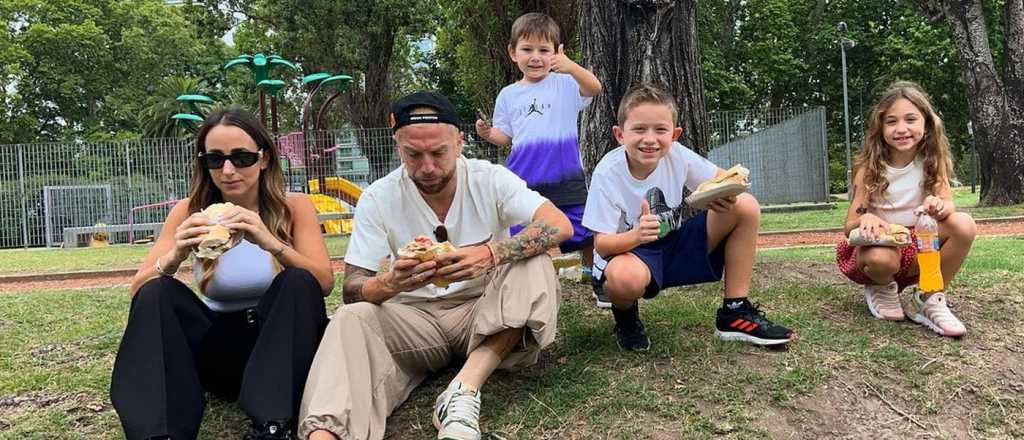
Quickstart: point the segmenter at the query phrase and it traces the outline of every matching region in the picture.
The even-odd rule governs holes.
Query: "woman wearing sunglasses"
[[[286,439],[292,435],[306,376],[327,322],[323,298],[334,288],[333,274],[312,201],[304,194],[286,193],[277,148],[271,137],[252,115],[240,109],[226,109],[210,115],[198,133],[190,196],[177,204],[164,221],[162,233],[133,279],[131,310],[112,373],[111,397],[128,439],[194,439],[198,434],[207,391],[228,400],[236,399],[251,421],[246,439]],[[216,260],[196,260],[193,271],[201,296],[173,276],[215,221],[243,238]],[[238,207],[213,220],[200,212],[210,204],[231,202]]]

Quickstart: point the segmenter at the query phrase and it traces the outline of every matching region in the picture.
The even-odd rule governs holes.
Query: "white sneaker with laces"
[[[916,289],[904,302],[903,306],[907,316],[914,321],[929,328],[940,335],[951,337],[960,337],[966,333],[966,329],[962,322],[956,317],[948,307],[944,292],[933,293],[925,300],[921,299],[922,292]]]
[[[437,397],[433,414],[433,422],[438,431],[437,440],[481,440],[481,433],[479,427],[479,421],[481,398],[479,390],[471,390],[462,387],[459,381],[453,380],[446,390]]]
[[[872,315],[879,319],[898,321],[904,319],[904,311],[900,304],[897,283],[894,281],[886,285],[865,285],[864,290],[865,298],[870,311]]]

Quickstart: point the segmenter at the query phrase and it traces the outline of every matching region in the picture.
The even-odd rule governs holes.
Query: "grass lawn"
[[[803,211],[799,212],[767,213],[762,214],[761,231],[778,231],[835,227],[841,227],[846,216],[849,205],[849,201],[841,201],[836,203],[833,209]],[[961,187],[953,190],[954,202],[958,210],[966,212],[977,218],[989,218],[1024,215],[1024,204],[1001,207],[977,207],[980,193],[971,193],[969,188]]]
[[[565,283],[558,339],[535,366],[516,374],[497,373],[483,390],[482,426],[488,439],[851,438],[1021,438],[1024,434],[1024,302],[1019,293],[1024,281],[1018,256],[1024,253],[1024,237],[980,238],[951,295],[955,310],[967,324],[969,334],[961,340],[944,339],[916,325],[878,321],[868,315],[860,290],[837,275],[830,247],[764,251],[759,254],[753,293],[775,320],[796,329],[799,339],[786,350],[767,350],[743,344],[719,342],[712,337],[714,312],[720,301],[720,284],[667,291],[655,300],[643,303],[641,312],[654,343],[651,352],[623,353],[613,344],[611,314],[593,307],[587,286]],[[118,421],[107,399],[110,370],[129,306],[124,288],[22,292],[0,296],[0,439],[72,438],[85,439],[121,438]],[[429,418],[434,398],[456,372],[452,367],[429,379],[390,419],[389,439],[431,439],[436,435]],[[240,438],[245,417],[232,403],[215,401],[208,408],[201,438]],[[330,301],[337,305],[337,290]]]
[[[151,245],[114,245],[104,248],[38,249],[40,248],[0,250],[0,258],[4,263],[0,268],[0,275],[70,272],[79,271],[121,269],[136,269],[150,250]],[[325,238],[331,256],[343,256],[348,242],[348,236],[334,236]]]

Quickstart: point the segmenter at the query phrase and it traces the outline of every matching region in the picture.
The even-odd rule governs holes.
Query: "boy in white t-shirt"
[[[621,146],[605,155],[593,173],[583,224],[595,233],[595,280],[613,304],[616,341],[621,348],[628,350],[646,350],[651,345],[639,316],[638,298],[654,298],[662,288],[719,281],[725,271],[725,293],[722,307],[718,310],[715,333],[720,339],[745,341],[760,345],[787,344],[793,337],[793,332],[772,322],[747,299],[753,270],[760,210],[757,200],[748,193],[713,201],[708,209],[688,219],[681,218],[684,185],[692,191],[701,183],[725,172],[711,162],[676,142],[682,131],[676,124],[677,111],[673,97],[663,90],[648,84],[639,84],[626,93],[618,109],[618,125],[612,129]]]
[[[503,88],[497,98],[493,116],[494,127],[482,118],[476,121],[476,132],[483,138],[494,144],[502,145],[513,144],[505,166],[526,181],[528,186],[548,199],[567,215],[573,225],[573,237],[560,245],[562,253],[580,251],[585,271],[590,272],[593,255],[593,236],[581,223],[587,192],[585,176],[580,158],[577,126],[578,114],[602,89],[601,83],[592,73],[565,56],[558,25],[550,16],[540,13],[527,13],[516,19],[512,27],[508,53],[523,75],[522,79]],[[519,228],[513,228],[513,235]]]

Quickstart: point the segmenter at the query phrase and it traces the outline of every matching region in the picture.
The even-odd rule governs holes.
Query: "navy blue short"
[[[651,280],[645,290],[643,297],[649,299],[655,297],[663,289],[676,286],[697,284],[721,280],[724,268],[724,250],[728,235],[712,252],[708,252],[707,219],[708,211],[702,211],[694,217],[686,221],[680,229],[671,232],[662,239],[639,246],[630,251],[640,259],[648,268],[651,274]],[[604,284],[603,274],[596,282]]]

